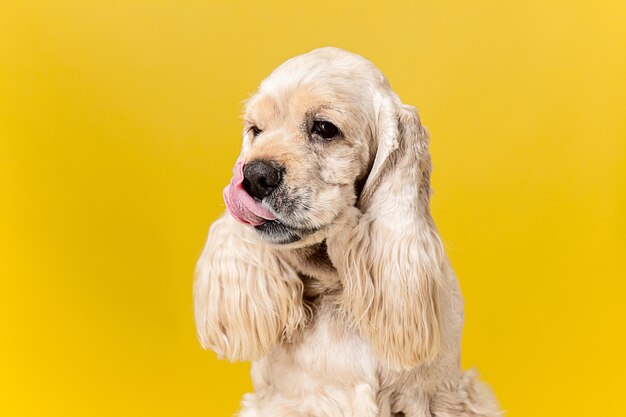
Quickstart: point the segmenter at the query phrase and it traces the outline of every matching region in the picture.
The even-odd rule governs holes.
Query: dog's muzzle
[[[277,191],[282,182],[284,169],[269,161],[254,161],[247,163],[237,162],[233,170],[234,175],[229,185],[224,188],[223,196],[229,213],[239,222],[253,227],[263,240],[273,243],[280,244],[292,243],[316,232],[317,228],[312,229],[295,225],[287,225],[288,221],[279,219],[280,213],[280,207],[271,206],[268,202],[273,200]]]

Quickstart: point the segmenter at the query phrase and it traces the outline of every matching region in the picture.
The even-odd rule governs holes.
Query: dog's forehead
[[[360,56],[337,48],[328,47],[317,49],[305,54],[289,59],[274,70],[261,84],[256,94],[247,102],[245,110],[247,119],[256,120],[263,118],[270,119],[278,115],[299,115],[323,108],[334,108],[340,112],[350,113],[356,106],[363,113],[372,101],[372,97],[377,96],[380,91],[389,91],[390,87],[385,77],[371,62]]]

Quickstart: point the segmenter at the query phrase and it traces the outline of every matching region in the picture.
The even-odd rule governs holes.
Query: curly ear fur
[[[396,369],[409,368],[434,358],[440,350],[442,342],[439,302],[439,287],[442,279],[443,247],[429,212],[429,180],[431,167],[427,133],[421,125],[415,109],[401,104],[396,97],[390,97],[383,102],[379,113],[377,154],[359,201],[360,215],[352,219],[353,225],[344,228],[329,239],[329,246],[344,251],[343,257],[332,254],[344,279],[343,304],[352,314],[363,334],[368,337],[377,355],[391,367]]]
[[[297,274],[269,245],[257,243],[247,233],[252,233],[226,214],[211,226],[207,242],[196,267],[194,288],[195,317],[198,336],[203,347],[215,351],[219,356],[232,360],[254,360],[266,354],[282,338],[289,338],[302,322],[305,316],[302,301],[302,283]]]

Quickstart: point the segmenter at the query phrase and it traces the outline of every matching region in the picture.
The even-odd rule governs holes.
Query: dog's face
[[[261,239],[268,242],[282,244],[294,243],[307,244],[322,240],[328,228],[343,210],[354,205],[372,164],[376,146],[376,92],[389,86],[372,64],[360,57],[332,48],[324,48],[289,60],[274,71],[261,85],[258,92],[247,102],[244,114],[244,130],[242,151],[235,167],[235,175],[224,194],[228,209],[237,220],[254,228]]]

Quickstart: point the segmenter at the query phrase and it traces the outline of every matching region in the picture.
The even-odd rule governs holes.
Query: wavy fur
[[[294,269],[277,252],[258,243],[243,226],[238,224],[226,214],[212,225],[207,242],[197,266],[194,290],[195,314],[199,340],[203,347],[214,351],[224,358],[231,360],[254,360],[268,353],[275,344],[282,340],[288,340],[304,319],[302,296],[303,285]]]
[[[374,349],[390,368],[409,368],[435,358],[441,347],[440,311],[438,301],[441,282],[441,268],[444,256],[442,244],[428,210],[429,200],[430,156],[428,152],[428,137],[414,109],[407,106],[397,105],[392,114],[382,116],[398,121],[393,130],[381,134],[392,135],[389,139],[381,138],[377,154],[386,155],[376,178],[369,178],[359,205],[363,213],[347,235],[342,228],[328,239],[329,247],[343,247],[343,259],[335,259],[344,283],[343,304],[355,317],[363,333],[368,336]],[[386,149],[391,143],[394,149]]]

